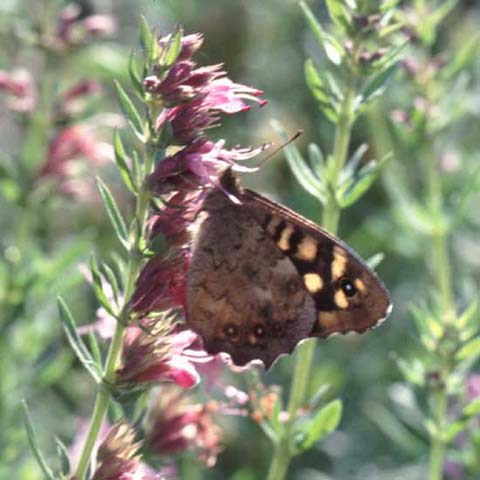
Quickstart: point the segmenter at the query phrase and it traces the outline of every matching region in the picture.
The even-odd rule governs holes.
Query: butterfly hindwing
[[[318,317],[310,336],[326,337],[334,333],[345,333],[352,331],[361,333],[381,322],[388,314],[391,307],[388,292],[375,274],[346,244],[308,220],[283,206],[274,203],[262,196],[247,190],[242,196],[242,204],[253,211],[257,220],[275,243],[277,247],[285,253],[295,266],[307,290],[314,299]]]

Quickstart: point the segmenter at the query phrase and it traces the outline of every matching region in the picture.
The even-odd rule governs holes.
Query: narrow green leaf
[[[113,143],[116,163],[117,165],[122,179],[127,188],[135,195],[138,191],[131,170],[127,163],[127,156],[123,144],[121,136],[117,129],[115,129],[114,134]]]
[[[444,442],[448,444],[449,443],[462,431],[466,428],[466,424],[465,420],[461,419],[459,420],[454,422],[449,425],[448,426],[442,434],[442,438]]]
[[[116,276],[118,281],[119,289],[122,292],[125,288],[123,279],[126,278],[126,265],[124,260],[117,252],[112,252],[110,255],[111,260],[115,269]]]
[[[145,57],[150,64],[155,61],[157,56],[158,48],[158,44],[155,35],[151,31],[147,22],[144,16],[142,14],[140,21],[140,44],[143,51]]]
[[[127,227],[124,222],[114,198],[110,191],[100,177],[96,178],[98,187],[108,215],[110,219],[118,238],[124,247],[127,249],[129,248],[128,235]]]
[[[366,193],[378,175],[382,165],[374,161],[372,161],[360,169],[354,181],[339,198],[339,202],[343,209],[354,203],[362,196]]]
[[[121,85],[115,80],[114,83],[121,108],[135,134],[142,140],[144,133],[144,126],[141,117],[138,112],[132,101]]]
[[[170,67],[174,64],[178,57],[181,51],[182,44],[183,30],[182,28],[177,28],[177,30],[172,38],[169,43],[166,49],[162,63],[166,69]]]
[[[47,479],[51,480],[55,480],[55,476],[53,472],[48,465],[39,447],[36,435],[33,424],[28,407],[25,401],[26,400],[22,400],[22,407],[23,419],[27,434],[30,447],[35,458],[40,468]]]
[[[320,76],[311,59],[307,59],[304,68],[305,76],[307,84],[310,89],[316,100],[323,104],[330,104],[330,93],[325,83]]]
[[[104,291],[103,285],[103,281],[98,264],[94,255],[92,255],[90,259],[90,269],[92,277],[92,286],[96,297],[99,302],[107,311],[111,315],[115,317],[117,316],[113,306],[111,304]]]
[[[97,383],[101,383],[102,377],[101,370],[94,361],[77,332],[76,326],[71,313],[68,307],[62,298],[58,296],[58,307],[61,321],[70,344],[72,348],[81,362]]]
[[[471,362],[475,360],[480,357],[480,337],[476,337],[463,345],[458,351],[455,356],[457,360],[462,361],[467,359]]]
[[[342,0],[326,0],[327,7],[330,17],[333,21],[343,32],[347,32],[349,27],[350,21],[349,14],[343,4]]]
[[[400,420],[398,416],[394,414],[391,410],[386,408],[382,404],[378,403],[373,404],[369,403],[366,408],[364,408],[365,413],[389,439],[396,443],[402,450],[416,457],[423,447],[424,449],[424,443]]]
[[[341,174],[340,184],[346,184],[346,182],[353,178],[358,167],[368,149],[368,144],[364,143],[357,148],[353,154],[349,159],[346,164]]]
[[[322,202],[326,199],[321,185],[321,181],[315,178],[313,173],[306,163],[299,151],[294,145],[290,144],[284,148],[285,156],[292,172],[302,187],[309,193],[314,196]],[[273,126],[283,142],[287,142],[287,137],[283,129],[278,122],[273,122]]]
[[[472,321],[477,313],[479,305],[479,300],[475,298],[459,317],[456,322],[455,322],[459,330],[469,326]]]
[[[66,447],[63,443],[59,438],[55,438],[56,443],[57,455],[58,455],[61,468],[61,473],[66,476],[69,475],[71,469],[70,462],[68,455],[68,452]]]
[[[344,49],[338,41],[331,35],[326,32],[313,14],[309,7],[302,1],[300,5],[305,15],[308,24],[314,36],[318,43],[324,50],[330,61],[336,65],[340,65],[343,57],[345,53]]]
[[[376,71],[382,71],[390,66],[396,62],[399,58],[401,52],[406,48],[409,43],[407,40],[398,46],[390,49],[386,53],[382,58],[374,62],[372,66]]]
[[[136,92],[140,99],[144,99],[144,88],[141,76],[137,69],[136,58],[133,52],[130,55],[129,60],[128,69],[131,82]]]
[[[95,333],[89,330],[88,335],[88,341],[92,357],[95,363],[99,366],[103,364],[102,356],[101,353]]]
[[[140,161],[139,156],[136,150],[134,150],[132,154],[132,174],[134,179],[135,185],[141,185],[141,184],[143,177],[143,171],[142,164]],[[152,172],[146,172],[145,176],[151,173]]]
[[[462,412],[465,417],[472,418],[477,416],[480,415],[480,398],[476,398],[465,407]]]
[[[395,357],[395,360],[399,369],[407,381],[412,384],[422,387],[425,383],[426,374],[424,366],[421,361],[417,359],[412,361],[408,361],[402,358]]]
[[[367,264],[370,269],[375,270],[385,258],[385,254],[383,252],[379,252],[366,259],[365,263]]]
[[[313,171],[319,179],[323,179],[326,173],[326,169],[325,160],[322,152],[319,146],[314,143],[310,143],[308,146],[309,161]]]
[[[303,434],[303,437],[297,446],[301,452],[310,449],[315,444],[323,440],[328,435],[337,428],[341,418],[342,410],[342,404],[340,400],[334,400],[319,410],[311,420],[302,425],[299,433]]]
[[[109,284],[112,289],[112,291],[114,298],[117,302],[121,299],[121,294],[120,289],[117,277],[114,271],[105,263],[103,263],[101,267],[102,272],[107,280]]]
[[[399,0],[383,0],[379,8],[379,9],[381,12],[385,12],[392,9],[393,8],[399,3]]]
[[[478,46],[480,43],[480,35],[477,34],[466,40],[457,48],[446,66],[442,71],[443,75],[448,79],[452,79],[461,71],[466,69],[470,65],[478,50]]]
[[[459,0],[445,0],[442,2],[440,2],[438,8],[428,15],[428,21],[434,28],[442,22],[443,20],[455,7],[458,4]]]
[[[361,93],[361,97],[360,102],[364,104],[368,103],[376,97],[382,94],[386,87],[389,81],[394,75],[398,68],[399,63],[395,63],[382,70],[373,77],[367,85],[363,92]]]
[[[332,73],[328,71],[325,73],[325,77],[328,83],[330,91],[335,97],[338,102],[342,102],[344,99],[344,95],[342,90],[339,85],[335,76],[331,74]],[[334,103],[331,99],[332,104]]]

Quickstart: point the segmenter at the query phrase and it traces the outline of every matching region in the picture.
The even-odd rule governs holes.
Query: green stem
[[[443,476],[443,466],[446,449],[446,445],[442,438],[438,435],[435,435],[431,440],[430,453],[429,480],[442,480]],[[432,412],[441,431],[445,426],[447,411],[447,402],[448,400],[445,388],[441,386],[433,395],[432,402]]]
[[[108,411],[112,398],[112,394],[108,386],[114,384],[115,380],[117,367],[122,348],[125,327],[128,322],[130,313],[129,308],[129,300],[134,290],[136,280],[139,274],[142,261],[142,257],[138,250],[139,243],[144,238],[149,201],[149,191],[142,187],[137,198],[135,214],[141,228],[130,249],[127,270],[124,303],[121,310],[112,341],[110,345],[105,365],[105,371],[103,381],[98,391],[92,415],[92,419],[84,446],[80,457],[75,476],[76,480],[83,480],[85,476],[97,438]],[[147,174],[151,171],[153,164],[153,153],[147,146],[145,152],[145,173]]]
[[[443,321],[447,323],[453,319],[455,315],[454,296],[451,281],[451,267],[448,249],[448,230],[445,224],[443,210],[444,201],[441,180],[436,157],[432,151],[427,156],[427,195],[426,202],[436,223],[436,227],[432,236],[432,268],[438,292]],[[451,375],[450,354],[443,352],[441,341],[437,348],[440,380],[439,385],[435,385],[431,394],[431,410],[439,433],[432,435],[430,441],[429,480],[441,480],[443,476],[443,468],[447,445],[441,434],[447,426],[448,406],[448,393],[446,389],[446,379]]]
[[[267,480],[283,480],[286,476],[291,459],[294,454],[291,447],[297,413],[305,400],[316,344],[314,340],[308,340],[297,348],[296,359],[288,406],[289,418],[285,426],[284,433],[275,445],[274,452]],[[337,202],[335,192],[337,191],[341,171],[347,159],[352,126],[354,121],[353,102],[355,97],[354,78],[353,72],[346,86],[346,90],[339,120],[336,129],[332,159],[329,168],[329,193],[323,211],[323,226],[333,234],[337,232],[340,215],[340,207]]]

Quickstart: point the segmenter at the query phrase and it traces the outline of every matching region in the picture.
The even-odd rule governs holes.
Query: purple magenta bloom
[[[80,178],[78,170],[78,162],[82,161],[89,164],[93,167],[97,167],[111,159],[112,151],[111,146],[98,139],[94,132],[92,127],[85,124],[79,124],[66,127],[58,132],[49,145],[46,160],[39,172],[37,181],[56,180],[59,184],[59,189],[63,194],[87,198],[96,197],[95,190],[90,178]]]
[[[175,332],[170,321],[162,316],[156,319],[143,321],[141,326],[128,326],[122,354],[122,365],[118,371],[118,382],[121,384],[173,382],[183,388],[190,388],[194,386],[201,380],[194,364],[205,364],[214,360],[216,358],[203,351],[192,348],[197,339],[197,334],[189,330]]]
[[[31,111],[35,108],[37,100],[36,86],[30,72],[24,69],[15,69],[11,73],[4,71],[0,71],[0,92],[4,92],[8,94],[7,106],[14,111],[23,112],[27,112]]]
[[[86,43],[93,38],[108,35],[114,32],[116,28],[115,20],[110,15],[96,15],[82,16],[82,10],[78,4],[70,3],[61,11],[54,36],[50,41],[52,47],[58,49],[75,46],[82,45]]]
[[[193,190],[203,187],[220,187],[218,179],[225,169],[232,167],[236,170],[247,171],[254,171],[256,170],[238,166],[235,161],[249,159],[264,150],[265,146],[254,148],[224,149],[225,141],[221,140],[215,143],[203,137],[192,142],[174,155],[160,162],[153,173],[147,178],[147,183],[152,191],[157,194],[168,193],[172,191]]]
[[[137,281],[136,288],[131,300],[131,309],[136,312],[144,312],[159,311],[181,307],[185,304],[186,275],[188,267],[188,255],[185,253],[181,254],[171,258],[157,257],[152,258],[144,267]]]
[[[198,459],[208,467],[213,467],[221,450],[222,431],[212,418],[212,414],[218,411],[219,406],[217,402],[212,402],[205,404],[192,404],[185,392],[174,386],[164,386],[160,391],[146,418],[146,445],[153,454],[160,456],[172,454],[184,451],[192,451],[196,452]]]

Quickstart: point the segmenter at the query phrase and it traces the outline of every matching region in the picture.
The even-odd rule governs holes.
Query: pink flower
[[[89,79],[85,79],[76,83],[62,94],[57,107],[57,115],[65,116],[66,115],[72,116],[83,111],[86,103],[92,97],[101,93],[102,89],[101,85],[97,81]]]
[[[92,194],[93,186],[87,184],[91,179],[91,169],[88,170],[88,179],[81,175],[81,161],[88,163],[94,167],[98,167],[112,157],[112,149],[110,145],[99,140],[94,132],[94,127],[83,124],[78,124],[66,127],[58,132],[56,136],[50,142],[46,160],[39,172],[38,180],[54,179],[59,182],[60,191],[67,195],[86,196]]]
[[[203,192],[194,191],[192,192],[181,192],[175,193],[166,200],[164,208],[150,217],[149,224],[150,237],[153,238],[159,235],[163,235],[168,242],[169,246],[184,247],[190,240],[191,235],[189,228],[193,223],[202,205],[202,200],[204,196]]]
[[[190,403],[188,396],[181,390],[174,386],[163,386],[150,408],[145,424],[146,438],[146,445],[153,454],[160,456],[186,451],[192,451],[196,452],[198,459],[208,467],[214,466],[217,456],[221,450],[220,444],[222,437],[222,431],[213,421],[212,414],[218,411],[219,406],[215,401],[204,405]]]
[[[137,281],[136,288],[131,300],[131,309],[136,312],[146,312],[159,311],[181,307],[185,304],[186,274],[188,266],[188,255],[180,253],[177,256],[169,258],[161,257],[153,257],[144,267]]]
[[[214,65],[206,67],[195,68],[196,64],[191,61],[184,60],[176,63],[170,68],[165,78],[154,75],[149,76],[144,79],[144,85],[146,92],[160,99],[162,103],[165,107],[172,107],[183,103],[196,97],[201,94],[211,81],[225,74],[221,69],[221,65]]]
[[[79,4],[71,3],[61,11],[54,37],[50,41],[50,46],[57,49],[81,45],[86,43],[93,38],[100,36],[108,35],[114,32],[116,28],[115,20],[110,15],[84,15]]]
[[[467,391],[467,398],[470,402],[478,398],[480,398],[480,374],[471,374],[467,379],[466,383]]]
[[[14,111],[23,112],[27,112],[31,111],[35,108],[37,100],[37,96],[35,84],[31,74],[26,69],[15,69],[11,73],[4,71],[0,71],[0,92],[5,92],[10,95],[7,101],[7,106]]]
[[[221,140],[215,143],[204,137],[192,142],[183,149],[159,163],[155,170],[147,179],[147,183],[152,192],[159,194],[167,193],[172,191],[193,190],[203,187],[213,187],[221,188],[218,179],[225,169],[232,167],[238,171],[256,171],[240,166],[235,162],[250,158],[261,152],[266,147],[252,148],[241,148],[228,150],[224,149],[225,141]]]
[[[190,348],[197,338],[196,334],[188,330],[175,333],[172,329],[171,321],[163,316],[155,319],[142,321],[142,326],[131,326],[127,328],[122,355],[122,365],[118,371],[118,383],[123,384],[148,383],[157,383],[171,381],[184,388],[191,388],[201,380],[195,367],[195,363],[206,364],[215,358],[202,351]]]
[[[171,128],[173,140],[180,145],[188,143],[204,134],[207,129],[213,128],[220,118],[209,106],[205,101],[205,97],[199,97],[191,101],[169,109],[164,109],[157,118],[157,131],[161,131],[164,126],[168,122]]]
[[[188,112],[197,113],[202,112],[201,119],[192,123],[201,125],[197,133],[204,131],[209,126],[209,111],[214,111],[231,114],[250,109],[246,101],[259,103],[261,106],[267,102],[256,97],[264,93],[257,89],[232,82],[226,75],[221,64],[200,67],[192,60],[193,56],[199,49],[203,41],[203,37],[199,33],[182,37],[182,47],[176,62],[165,72],[157,68],[143,80],[146,92],[165,107],[174,107],[185,104],[189,105],[184,109],[163,115],[172,122],[175,116],[181,114],[187,118]],[[159,46],[166,52],[170,47],[172,36],[170,35],[159,40]],[[199,100],[196,104],[189,103],[193,100]],[[212,121],[217,120],[214,113]],[[162,118],[158,124],[163,125]],[[185,125],[185,118],[182,122],[178,121]]]
[[[135,430],[125,423],[117,423],[110,429],[105,438],[98,448],[96,468],[92,476],[92,480],[160,480],[164,478],[160,473],[155,471],[140,462],[141,458],[138,452],[141,442],[135,442]]]
[[[194,54],[196,53],[203,43],[203,35],[199,33],[195,33],[189,35],[183,36],[181,42],[181,50],[179,55],[177,61],[187,60],[191,60]],[[169,47],[173,38],[171,34],[167,35],[167,36],[160,38],[158,42],[160,47],[163,49]]]
[[[232,82],[229,78],[225,77],[211,81],[209,86],[206,101],[212,109],[220,110],[225,113],[231,114],[249,110],[251,107],[244,100],[258,103],[261,106],[265,105],[268,101],[256,98],[264,92],[254,88]]]

